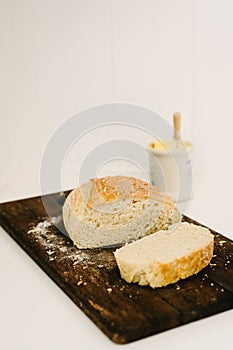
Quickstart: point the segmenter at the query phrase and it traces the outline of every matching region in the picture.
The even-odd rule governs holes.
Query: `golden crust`
[[[193,275],[199,272],[210,263],[213,255],[214,241],[214,237],[207,246],[201,248],[197,251],[193,252],[188,255],[174,260],[173,262],[160,264],[159,270],[163,277],[163,280],[161,284],[154,281],[152,283],[148,283],[153,287],[159,287],[174,283],[181,279],[184,279]],[[158,268],[157,266],[155,270]]]
[[[163,201],[170,206],[174,206],[174,204],[168,196],[160,192],[159,189],[140,179],[132,177],[124,176],[109,176],[107,177],[91,179],[92,186],[91,187],[90,195],[88,200],[88,204],[91,205],[96,202],[102,201],[106,202],[110,202],[119,199],[129,198],[142,199],[153,198],[157,200]]]
[[[79,206],[83,199],[83,197],[80,191],[80,188],[77,188],[71,192],[68,196],[66,201],[66,205],[68,203],[70,204],[68,205],[74,209],[72,209],[74,213],[75,214],[77,215],[79,210]]]

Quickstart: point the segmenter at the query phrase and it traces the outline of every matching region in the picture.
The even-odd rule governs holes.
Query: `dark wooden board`
[[[197,320],[228,310],[233,308],[233,241],[212,230],[215,236],[215,250],[211,264],[198,274],[172,285],[162,288],[152,289],[148,287],[141,287],[135,284],[127,284],[120,276],[113,253],[114,249],[102,249],[80,250],[73,246],[71,240],[63,235],[56,226],[49,226],[46,233],[27,232],[48,218],[41,197],[32,198],[0,204],[0,224],[12,237],[30,256],[54,281],[113,342],[120,343],[127,343]],[[54,216],[59,216],[67,193],[59,193],[46,196]],[[184,216],[182,220],[199,224],[188,217]],[[61,220],[60,228],[64,225]]]

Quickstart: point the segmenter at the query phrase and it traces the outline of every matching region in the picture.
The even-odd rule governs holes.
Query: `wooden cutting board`
[[[212,231],[215,236],[215,251],[211,264],[198,274],[172,285],[162,288],[152,289],[148,287],[141,287],[135,284],[127,284],[120,276],[113,253],[113,249],[102,249],[80,250],[74,247],[70,239],[66,237],[53,225],[46,228],[46,232],[34,231],[28,232],[40,223],[49,220],[40,197],[31,198],[0,204],[0,224],[12,237],[73,301],[114,343],[127,343],[197,320],[228,310],[233,308],[233,241],[216,232]],[[60,216],[62,207],[68,192],[48,195],[47,200],[54,216]],[[183,220],[199,224],[184,215]],[[60,228],[64,225],[61,219]]]

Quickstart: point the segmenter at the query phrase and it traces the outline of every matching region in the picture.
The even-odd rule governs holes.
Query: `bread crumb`
[[[107,288],[107,292],[110,293],[112,292],[112,288]]]
[[[222,287],[221,292],[224,292],[224,289]]]
[[[48,255],[51,255],[55,253],[55,251],[47,250],[49,251],[46,251]]]
[[[122,292],[125,288],[125,286],[122,286],[120,289]]]
[[[81,280],[79,281],[78,281],[77,285],[79,286],[84,282]]]
[[[218,242],[220,246],[221,246],[227,242],[224,240],[222,240]]]
[[[213,287],[214,285],[214,283],[209,283],[211,284],[209,285]]]
[[[176,285],[176,289],[177,291],[181,289],[182,288],[178,285],[177,287]]]

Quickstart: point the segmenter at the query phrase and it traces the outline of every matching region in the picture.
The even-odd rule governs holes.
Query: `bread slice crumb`
[[[174,283],[197,273],[210,263],[213,255],[214,237],[208,229],[200,226],[188,223],[182,222],[172,230],[167,231],[163,230],[124,246],[114,252],[117,264],[122,278],[128,282],[137,283],[142,286],[147,285],[151,286],[152,288],[165,286],[169,284]]]

